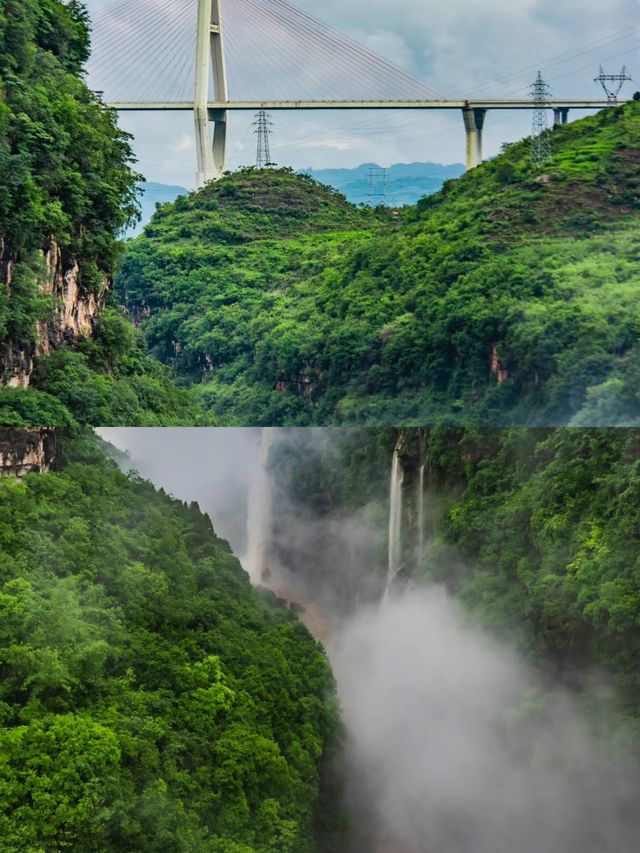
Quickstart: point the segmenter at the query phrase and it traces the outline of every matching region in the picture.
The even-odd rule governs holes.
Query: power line
[[[570,51],[556,55],[544,61],[545,68],[561,65],[586,54],[591,53],[617,41],[623,41],[631,37],[636,37],[640,31],[637,25],[630,27],[624,27],[598,39],[576,47]],[[485,89],[489,86],[501,83],[508,83],[537,70],[538,65],[533,65],[480,83],[471,89],[465,89],[464,95]]]
[[[593,69],[593,64],[591,63],[575,68],[568,72],[564,72],[547,78],[548,81],[552,81],[561,79],[565,77],[573,75],[581,71],[589,70]],[[638,46],[634,46],[634,47],[607,57],[605,58],[609,60],[617,59],[623,56],[638,52]],[[521,88],[510,91],[505,94],[505,97],[509,97],[516,96],[527,90],[527,87],[521,87]]]

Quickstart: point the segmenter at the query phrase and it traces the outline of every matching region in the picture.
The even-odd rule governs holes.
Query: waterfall
[[[419,442],[420,464],[418,480],[417,509],[418,539],[418,552],[417,556],[419,564],[421,562],[424,554],[424,535],[425,515],[424,492],[424,484],[426,464],[426,437],[425,430],[421,429],[419,432]]]
[[[418,559],[421,561],[424,553],[424,485],[425,463],[423,462],[420,467],[419,472],[418,485],[417,508],[418,538]]]
[[[400,453],[402,446],[402,437],[396,445],[393,456],[391,473],[390,492],[389,533],[388,562],[387,593],[389,593],[391,586],[401,567],[402,551],[402,506],[404,471],[401,464]]]
[[[270,428],[264,428],[261,432],[260,455],[259,469],[255,480],[249,490],[247,512],[247,550],[245,564],[254,585],[261,584],[264,580],[263,576],[268,567],[269,547],[272,524],[272,495],[270,478],[268,468],[269,454],[274,442],[275,430]]]
[[[277,436],[276,428],[263,428],[261,432],[259,466],[248,493],[247,506],[247,540],[246,555],[242,563],[248,572],[253,585],[265,587],[272,592],[294,612],[318,642],[330,650],[334,627],[329,614],[325,614],[307,595],[304,583],[277,561],[277,553],[273,547],[274,498],[269,467],[269,457]]]

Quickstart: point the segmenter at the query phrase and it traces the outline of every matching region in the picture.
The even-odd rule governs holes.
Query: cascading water
[[[391,472],[390,493],[388,564],[388,569],[386,595],[389,593],[394,580],[401,568],[402,552],[402,507],[404,472],[401,462],[400,453],[403,446],[402,436],[398,441],[394,450]]]
[[[268,569],[269,546],[272,521],[272,491],[268,468],[269,454],[274,441],[275,430],[268,428],[264,428],[261,433],[260,456],[260,468],[255,482],[250,488],[248,500],[247,525],[247,552],[245,564],[253,584],[261,584],[265,579],[265,575]]]
[[[426,438],[424,430],[420,430],[420,444],[419,448],[420,456],[420,464],[418,480],[417,509],[418,539],[418,561],[421,562],[424,552],[424,529],[425,519],[424,486],[426,463],[425,455],[426,453]]]
[[[424,551],[424,484],[425,464],[423,463],[420,467],[419,471],[418,486],[417,512],[418,518],[418,554],[420,560],[422,558]]]

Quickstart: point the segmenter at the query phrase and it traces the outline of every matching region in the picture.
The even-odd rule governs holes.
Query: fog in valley
[[[344,627],[334,665],[349,738],[350,794],[357,825],[367,826],[373,808],[377,828],[373,839],[364,837],[358,850],[372,849],[429,853],[620,853],[637,849],[637,773],[610,761],[593,736],[574,701],[561,689],[546,693],[544,707],[536,679],[509,649],[501,646],[467,620],[462,611],[440,588],[407,592],[358,613]]]
[[[441,586],[401,578],[396,536],[401,536],[402,479],[392,447],[387,464],[379,473],[386,500],[373,499],[355,511],[327,505],[314,518],[313,503],[300,498],[301,488],[316,488],[310,479],[296,480],[298,461],[286,472],[278,460],[330,454],[335,467],[340,430],[158,430],[102,429],[100,435],[130,457],[122,463],[184,501],[197,501],[210,516],[217,533],[229,540],[255,584],[266,586],[297,608],[308,627],[326,647],[336,675],[346,733],[342,762],[346,784],[346,798],[354,829],[351,853],[629,853],[636,850],[640,821],[637,805],[639,774],[623,754],[599,743],[575,697],[559,685],[549,686],[510,649],[472,621]],[[421,489],[418,512],[425,512]]]

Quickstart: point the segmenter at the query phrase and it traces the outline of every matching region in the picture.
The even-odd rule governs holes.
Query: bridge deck
[[[491,110],[495,109],[510,110],[531,109],[537,104],[529,98],[516,100],[478,100],[390,101],[375,100],[363,101],[237,101],[225,102],[213,101],[208,104],[210,110],[253,111],[264,109],[271,111],[286,110],[364,110],[368,109],[403,110],[452,110],[475,109]],[[194,102],[116,102],[108,105],[119,111],[193,111]],[[580,109],[599,109],[609,106],[608,100],[599,99],[559,100],[553,99],[544,103],[551,109],[557,108]],[[628,100],[622,99],[617,103],[624,104]]]

